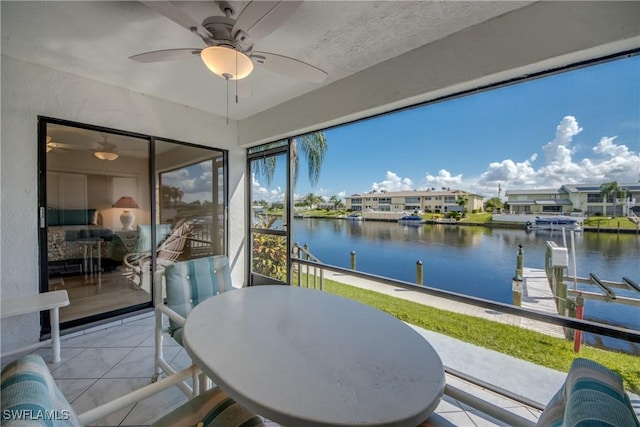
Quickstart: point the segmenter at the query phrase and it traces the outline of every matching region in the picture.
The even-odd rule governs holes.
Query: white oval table
[[[444,369],[438,354],[422,336],[396,318],[377,309],[326,292],[290,286],[258,286],[229,291],[201,302],[187,317],[183,337],[184,346],[195,364],[231,397],[248,409],[282,425],[293,427],[320,426],[400,426],[415,427],[428,418],[440,401],[444,390]]]

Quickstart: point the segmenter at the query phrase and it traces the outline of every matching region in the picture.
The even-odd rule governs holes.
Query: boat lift
[[[614,291],[601,281],[595,274],[591,273],[590,272],[590,277],[592,281],[593,282],[598,286],[608,295],[610,299],[616,299],[616,295]]]
[[[623,277],[622,280],[624,282],[630,287],[634,289],[639,292],[640,292],[640,285],[639,285],[630,279],[626,277]]]

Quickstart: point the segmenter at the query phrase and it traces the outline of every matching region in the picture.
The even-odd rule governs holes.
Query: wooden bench
[[[0,308],[0,318],[3,319],[20,315],[49,310],[50,312],[51,334],[51,338],[40,342],[24,346],[1,354],[0,357],[5,357],[14,354],[35,349],[41,347],[51,345],[52,349],[52,363],[60,362],[59,308],[65,306],[69,305],[68,295],[66,290],[56,290],[58,291],[47,292],[34,295],[12,298],[2,298]]]

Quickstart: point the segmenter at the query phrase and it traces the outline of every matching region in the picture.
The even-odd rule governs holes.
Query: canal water
[[[356,251],[356,270],[410,282],[416,282],[416,262],[423,262],[424,285],[505,303],[512,303],[511,283],[515,270],[518,245],[523,244],[524,266],[544,269],[546,242],[552,240],[564,247],[562,232],[541,231],[529,232],[523,230],[437,224],[405,225],[389,222],[307,219],[294,219],[293,241],[301,245],[308,244],[310,252],[324,263],[350,269],[350,252]],[[640,235],[584,232],[575,234],[576,269],[578,277],[588,277],[590,272],[605,280],[620,281],[623,276],[640,283]],[[585,318],[640,330],[640,307],[588,300],[585,303]],[[608,346],[640,355],[640,347],[605,339]],[[640,299],[640,291],[616,289],[617,295]],[[598,293],[597,287],[578,284],[579,289]],[[565,235],[567,246],[571,247],[571,235]],[[587,341],[600,341],[598,337],[590,336]],[[569,273],[573,275],[571,251]]]

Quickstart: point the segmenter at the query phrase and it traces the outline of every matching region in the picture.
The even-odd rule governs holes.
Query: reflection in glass
[[[101,130],[94,130],[47,122],[46,137],[40,138],[46,145],[46,207],[43,199],[43,224],[46,228],[46,260],[47,281],[42,290],[66,289],[69,295],[70,305],[59,310],[63,329],[149,307],[152,300],[152,270],[176,261],[226,253],[226,188],[225,153],[219,150],[163,141],[156,142],[154,163],[149,160],[150,140]],[[155,165],[156,192],[152,192],[150,166]],[[155,255],[157,266],[153,265]]]
[[[104,132],[48,123],[46,129],[46,233],[48,284],[48,290],[64,289],[68,292],[70,305],[60,309],[60,319],[63,324],[133,306],[151,302],[150,293],[133,286],[124,263],[125,256],[136,248],[137,240],[136,225],[149,222],[150,214],[148,171],[148,140]]]
[[[161,244],[165,235],[172,232],[179,224],[188,224],[189,234],[180,254],[176,256],[176,260],[184,260],[225,253],[226,242],[225,227],[225,176],[223,152],[214,150],[159,141],[156,146],[156,158],[157,182],[156,195],[158,206],[156,218],[156,226],[160,234],[156,244]]]

